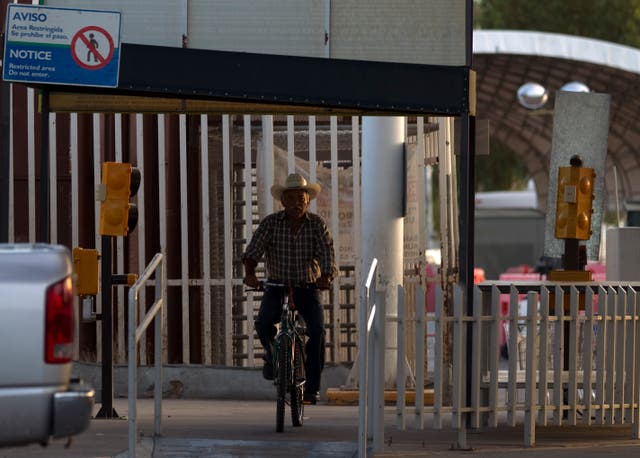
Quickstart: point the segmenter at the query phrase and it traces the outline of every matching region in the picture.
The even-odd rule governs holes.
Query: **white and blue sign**
[[[29,5],[8,4],[3,70],[4,81],[108,87],[118,86],[121,14],[117,12],[46,7]]]

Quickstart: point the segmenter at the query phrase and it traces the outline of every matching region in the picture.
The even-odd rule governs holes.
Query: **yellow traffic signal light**
[[[574,165],[569,167],[560,167],[558,173],[558,183],[556,213],[555,237],[559,239],[569,239],[588,240],[591,236],[591,223],[593,192],[595,173],[593,169]]]
[[[133,167],[128,163],[104,162],[102,168],[102,182],[98,190],[98,198],[101,202],[99,231],[100,235],[125,236],[136,227],[138,217],[137,207],[128,200],[136,194],[140,185],[141,175],[138,169]]]
[[[78,296],[97,295],[98,291],[98,264],[99,254],[96,249],[85,249],[77,247],[72,252],[74,269],[76,276],[76,292]]]

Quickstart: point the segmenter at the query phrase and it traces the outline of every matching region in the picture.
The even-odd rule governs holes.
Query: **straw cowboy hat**
[[[314,199],[319,193],[322,187],[317,183],[308,183],[306,179],[301,175],[296,173],[293,173],[288,175],[284,185],[273,185],[271,188],[271,194],[275,199],[280,200],[284,191],[288,190],[299,189],[305,190],[309,194],[310,200]]]

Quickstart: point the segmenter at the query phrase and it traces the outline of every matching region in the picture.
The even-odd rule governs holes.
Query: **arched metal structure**
[[[640,117],[640,50],[633,48],[593,39],[557,34],[523,31],[479,30],[474,32],[473,66],[477,73],[477,119],[490,119],[490,135],[510,148],[521,157],[535,182],[540,208],[546,207],[548,183],[555,93],[567,82],[576,81],[584,83],[594,92],[611,94],[610,124],[605,177],[606,201],[611,209],[615,200],[614,166],[617,170],[619,199],[634,200],[640,199],[640,125],[637,121]],[[550,99],[543,109],[529,110],[519,104],[516,95],[518,88],[529,81],[545,86],[550,94]]]

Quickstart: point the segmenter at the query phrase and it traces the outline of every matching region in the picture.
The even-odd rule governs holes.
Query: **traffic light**
[[[97,295],[98,291],[98,270],[99,254],[97,249],[86,249],[75,247],[72,252],[74,269],[76,276],[76,294],[80,296]]]
[[[141,175],[139,170],[127,163],[104,162],[102,168],[102,181],[98,189],[98,200],[101,200],[99,235],[125,236],[135,228],[138,218],[137,207],[128,201],[138,192],[141,181]]]
[[[588,240],[591,236],[591,223],[593,192],[595,174],[594,169],[573,165],[569,167],[560,167],[558,173],[558,183],[556,213],[555,237],[559,239],[569,239]]]

